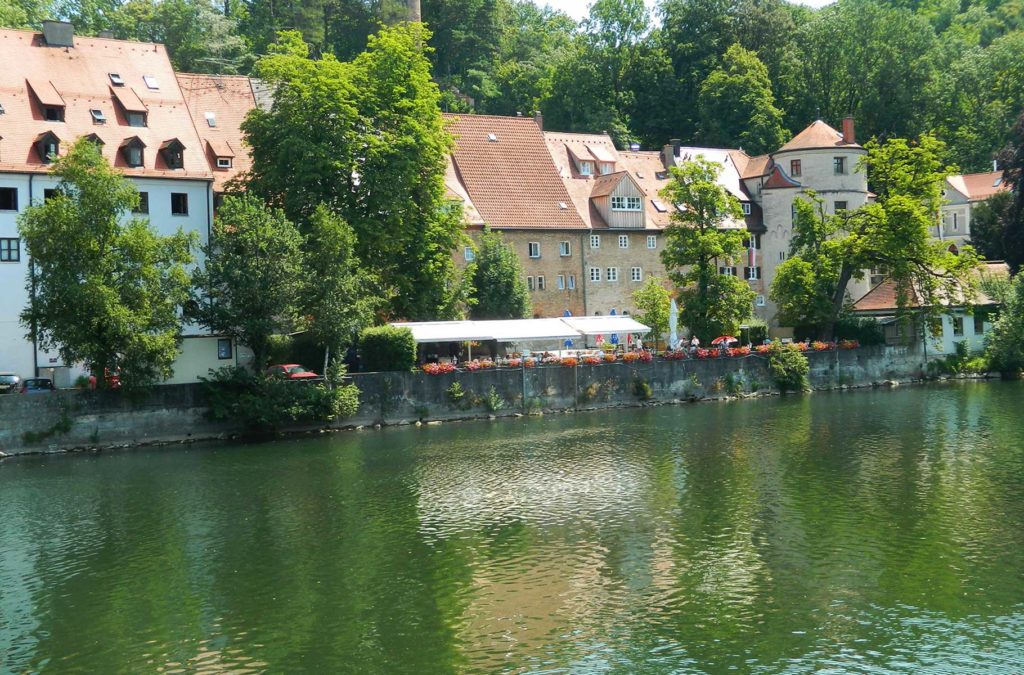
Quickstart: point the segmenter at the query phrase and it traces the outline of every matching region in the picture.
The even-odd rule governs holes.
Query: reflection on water
[[[1024,668],[1024,431],[1016,415],[1024,396],[1021,384],[987,384],[663,408],[352,434],[271,445],[135,452],[99,456],[8,461],[0,466],[0,673],[49,670],[95,672],[722,672],[1021,672]]]

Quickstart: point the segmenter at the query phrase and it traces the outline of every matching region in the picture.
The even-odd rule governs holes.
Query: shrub
[[[565,367],[576,367],[578,364],[578,360],[573,357],[566,357],[561,359],[561,365]]]
[[[603,361],[606,363],[612,363],[616,362],[617,358],[615,354],[609,353],[603,354]]]
[[[359,389],[353,384],[343,385],[344,368],[333,368],[327,381],[313,384],[305,382],[265,377],[261,374],[254,374],[241,367],[227,367],[210,373],[210,378],[201,378],[209,407],[208,415],[212,420],[240,422],[247,431],[274,432],[286,425],[307,422],[329,422],[353,415],[359,408]]]
[[[839,349],[848,350],[855,349],[860,347],[860,343],[856,340],[847,339],[843,339],[838,342]]]
[[[645,380],[641,378],[635,378],[633,384],[633,392],[636,397],[641,400],[644,401],[650,400],[653,396],[653,392],[649,383]]]
[[[687,358],[686,350],[679,350],[671,351],[667,351],[663,353],[663,358],[667,360],[683,360]]]
[[[452,373],[456,371],[456,365],[449,363],[430,363],[422,365],[422,370],[429,375],[440,375]]]
[[[458,381],[455,381],[450,385],[446,391],[449,401],[455,406],[461,408],[465,403],[467,394]]]
[[[777,343],[772,345],[768,358],[769,371],[778,389],[783,392],[792,391],[804,391],[809,390],[808,376],[809,372],[809,363],[806,357],[798,347],[786,346]]]
[[[640,355],[635,352],[627,352],[622,355],[622,360],[626,363],[634,363],[640,359]]]
[[[605,361],[603,359],[598,357],[592,356],[588,356],[583,358],[583,363],[587,365],[598,365]],[[614,361],[614,358],[611,359]]]
[[[492,386],[484,397],[483,402],[487,410],[492,413],[497,411],[504,407],[504,402],[493,386]]]
[[[415,367],[417,354],[416,345],[411,330],[405,327],[381,326],[364,329],[360,337],[361,357],[364,371],[376,372],[410,370]]]
[[[747,334],[747,341],[752,344],[762,344],[768,337],[769,333],[767,323],[760,321],[750,321],[746,330]]]

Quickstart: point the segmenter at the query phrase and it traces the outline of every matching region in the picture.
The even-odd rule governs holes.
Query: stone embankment
[[[501,369],[434,375],[417,372],[369,373],[352,376],[361,391],[361,408],[355,416],[337,423],[337,428],[400,424],[684,402],[708,399],[775,394],[765,357],[751,356],[742,358],[639,362],[566,367],[555,365],[523,369]],[[208,421],[200,385],[170,385],[155,388],[136,400],[114,392],[63,391],[53,394],[0,396],[0,453],[18,454],[165,443],[180,443],[229,437],[239,431],[233,425]],[[875,347],[808,354],[811,386],[816,390],[883,385],[924,379],[927,356],[916,347]]]

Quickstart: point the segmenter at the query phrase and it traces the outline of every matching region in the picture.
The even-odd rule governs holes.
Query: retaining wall
[[[752,356],[744,358],[621,363],[576,367],[548,366],[536,368],[491,370],[432,376],[417,372],[355,374],[353,379],[361,390],[360,409],[354,417],[341,421],[338,426],[363,426],[530,413],[544,411],[629,406],[744,394],[769,393],[772,386],[765,357]],[[0,452],[11,454],[79,448],[197,440],[225,436],[238,431],[229,424],[208,421],[200,385],[171,385],[156,387],[137,400],[117,393],[64,391],[52,394],[0,396]],[[809,354],[811,387],[822,389],[924,378],[925,358],[919,347],[876,347]]]

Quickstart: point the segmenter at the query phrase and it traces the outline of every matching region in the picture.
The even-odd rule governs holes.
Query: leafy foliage
[[[769,372],[776,386],[781,392],[800,391],[806,391],[810,389],[808,377],[809,371],[809,363],[807,358],[802,352],[787,345],[774,343],[769,351],[768,362]]]
[[[138,204],[139,196],[132,183],[106,163],[95,144],[81,139],[53,164],[52,174],[61,180],[55,196],[27,209],[19,216],[19,232],[33,262],[26,281],[31,302],[21,315],[21,322],[43,349],[56,349],[66,364],[84,362],[104,387],[107,372],[120,371],[125,386],[140,386],[168,378],[179,350],[180,336],[179,313],[188,299],[189,277],[185,267],[191,263],[194,238],[181,232],[162,238],[145,219],[125,218]]]
[[[196,297],[193,313],[195,320],[215,333],[232,337],[253,350],[255,367],[259,371],[266,365],[272,335],[291,331],[296,322],[298,303],[303,286],[302,236],[280,209],[268,209],[255,195],[225,197],[214,222],[212,239],[204,249],[205,265],[194,273],[194,290]]]
[[[1004,191],[995,194],[984,201],[972,207],[970,225],[970,242],[982,258],[988,260],[1006,260],[1005,241],[1007,234],[1011,232],[1010,221],[1013,205],[1013,193]]]
[[[648,337],[653,337],[656,342],[668,334],[671,328],[669,324],[670,318],[671,296],[665,288],[661,279],[651,275],[642,287],[633,293],[633,301],[637,311],[636,320],[652,329]]]
[[[986,337],[985,346],[985,354],[992,369],[1006,374],[1016,374],[1024,370],[1024,278],[1019,275],[1014,278],[1006,296],[999,317]]]
[[[504,240],[501,233],[485,229],[481,237],[479,249],[471,275],[475,303],[470,311],[473,319],[516,319],[529,318],[531,311],[531,301],[520,261],[514,251]]]
[[[417,346],[410,329],[391,326],[382,326],[365,329],[360,335],[360,346],[363,369],[372,372],[399,371],[414,369],[417,357]]]
[[[1024,110],[1022,110],[1013,129],[1012,141],[1004,150],[1001,156],[1004,167],[1004,179],[1013,189],[1013,203],[1009,209],[1003,236],[1003,250],[1005,259],[1014,274],[1018,273],[1024,264]]]
[[[673,212],[670,226],[666,230],[666,246],[661,256],[672,281],[680,287],[680,321],[704,342],[720,335],[737,333],[740,323],[752,315],[754,294],[747,284],[735,277],[719,274],[718,261],[741,256],[743,248],[743,232],[738,229],[722,229],[728,219],[742,221],[742,212],[738,201],[716,181],[721,166],[700,157],[682,167],[672,167],[670,183],[660,192],[668,203],[680,205],[681,209]]]

